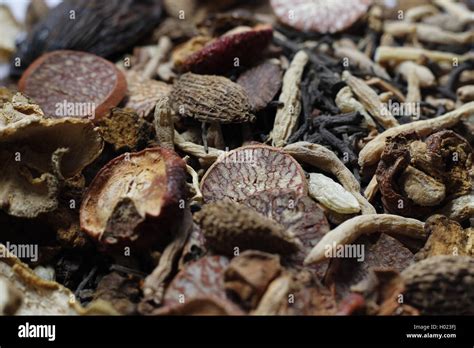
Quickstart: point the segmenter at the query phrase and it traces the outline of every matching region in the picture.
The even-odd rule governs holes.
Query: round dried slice
[[[236,67],[236,61],[241,65],[250,65],[261,58],[265,48],[271,42],[273,35],[273,28],[269,25],[258,25],[251,29],[228,34],[224,35],[208,44],[203,48],[187,57],[182,66],[183,70],[203,74],[219,74],[224,73]]]
[[[211,166],[202,179],[201,184],[201,190],[205,201],[210,202],[230,198],[236,201],[243,201],[253,194],[263,191],[274,189],[288,189],[299,195],[307,195],[307,187],[305,175],[299,163],[291,156],[276,148],[264,145],[257,144],[242,147],[225,153]]]
[[[214,296],[225,300],[226,298],[224,283],[224,273],[229,264],[229,259],[224,256],[206,256],[188,266],[176,275],[167,288],[165,293],[163,305],[165,306],[185,303],[196,297],[209,296]]]
[[[179,156],[171,150],[156,147],[147,149],[137,153],[127,153],[116,158],[107,164],[97,175],[89,187],[81,206],[80,217],[81,228],[105,247],[128,245],[145,247],[155,243],[168,241],[180,219],[184,210],[180,208],[180,204],[185,200],[186,192],[186,169],[185,164]]]
[[[33,62],[22,76],[19,82],[19,89],[38,103],[48,117],[75,117],[96,119],[102,117],[113,107],[117,106],[126,94],[127,86],[124,75],[110,62],[93,54],[75,51],[63,50],[49,53],[42,56]]]
[[[323,33],[333,33],[341,31],[348,28],[367,12],[368,8],[372,4],[373,0],[353,0],[349,1],[331,0],[270,0],[271,4],[276,15],[281,22],[285,24],[301,31],[309,31]]]

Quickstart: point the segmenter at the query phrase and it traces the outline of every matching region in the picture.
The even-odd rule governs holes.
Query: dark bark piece
[[[97,119],[102,117],[113,107],[117,106],[125,96],[127,87],[124,75],[110,62],[102,58],[88,53],[71,51],[56,51],[40,57],[26,70],[19,82],[19,89],[38,103],[46,115],[50,117],[73,117]]]
[[[275,96],[280,89],[282,84],[282,70],[280,66],[271,62],[267,61],[245,72],[238,78],[237,83],[241,85],[246,91],[249,97],[249,100],[253,111],[258,111],[264,109]]]
[[[363,248],[364,260],[359,262],[357,258],[333,258],[328,270],[325,281],[326,285],[335,288],[338,298],[342,298],[348,295],[351,287],[362,281],[368,277],[371,270],[379,269],[402,271],[414,262],[414,255],[397,240],[385,234],[381,234],[378,240],[374,243],[370,242],[369,238],[363,237],[358,239],[353,245],[359,245]]]
[[[51,10],[34,28],[23,42],[21,42],[13,59],[20,58],[21,66],[17,67],[13,61],[11,73],[18,75],[25,69],[37,58],[45,53],[57,50],[67,49],[88,52],[104,57],[109,57],[123,52],[132,47],[155,27],[159,23],[162,11],[161,1],[157,0],[66,0]]]

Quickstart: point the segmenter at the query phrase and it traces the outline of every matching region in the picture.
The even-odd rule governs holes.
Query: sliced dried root
[[[384,148],[386,139],[405,132],[417,132],[419,136],[424,137],[443,129],[451,127],[474,113],[474,102],[470,102],[450,112],[436,118],[414,122],[398,126],[387,130],[380,134],[372,140],[363,148],[359,154],[359,164],[362,170],[368,167],[376,164],[379,160]]]
[[[395,234],[402,235],[414,238],[422,239],[426,238],[426,233],[424,230],[424,223],[416,219],[406,218],[397,215],[385,214],[372,214],[368,215],[357,216],[346,221],[331,231],[327,233],[311,251],[305,260],[305,264],[311,264],[318,263],[335,254],[336,246],[349,244],[356,240],[359,236],[369,234],[382,232],[390,234]]]
[[[451,63],[454,61],[462,62],[472,58],[470,54],[461,55],[440,51],[436,51],[413,47],[402,47],[380,46],[376,49],[374,60],[378,63],[401,62],[408,60],[417,61],[422,55],[433,61],[438,62],[444,62]]]
[[[360,192],[361,189],[358,181],[344,164],[340,160],[335,153],[325,147],[324,146],[307,142],[298,142],[286,146],[283,150],[298,160],[309,164],[324,171],[331,173],[337,178],[344,188],[352,194],[356,198],[360,205],[362,214],[375,214],[375,209]]]
[[[220,155],[224,153],[224,151],[213,148],[208,146],[208,152],[206,152],[204,146],[193,143],[194,142],[185,141],[181,135],[175,130],[174,137],[174,143],[176,147],[182,151],[194,156],[203,161],[206,165],[210,165],[217,160]]]

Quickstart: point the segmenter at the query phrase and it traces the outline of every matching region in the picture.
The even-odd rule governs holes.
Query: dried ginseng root
[[[186,170],[184,161],[172,151],[157,147],[147,149],[137,153],[127,153],[112,160],[99,172],[89,187],[82,203],[80,216],[81,228],[103,246],[111,248],[115,246],[131,245],[141,247],[149,247],[156,243],[164,243],[169,241],[174,228],[179,223],[185,207],[186,187]]]
[[[209,202],[221,200],[227,197],[237,201],[245,201],[249,196],[262,191],[274,189],[287,189],[292,190],[298,195],[305,195],[307,191],[306,179],[302,168],[291,156],[276,148],[264,145],[249,145],[227,152],[216,161],[208,170],[201,181],[201,189],[205,202]]]
[[[113,107],[117,106],[126,94],[127,86],[124,75],[109,61],[89,53],[70,51],[55,51],[39,57],[25,72],[19,82],[19,89],[38,103],[48,117],[74,117],[96,119],[103,117]]]
[[[404,298],[406,303],[420,310],[422,314],[429,315],[474,315],[474,258],[467,256],[434,256],[416,263],[405,270],[402,274],[405,284]]]

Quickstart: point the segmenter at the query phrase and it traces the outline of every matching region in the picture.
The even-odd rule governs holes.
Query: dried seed
[[[199,212],[195,214],[195,220],[201,227],[209,247],[225,255],[232,256],[236,249],[241,250],[255,249],[275,253],[285,254],[295,252],[298,248],[300,243],[293,233],[284,229],[282,225],[240,204],[227,199],[222,201],[206,204]]]
[[[170,96],[170,104],[176,114],[193,118],[203,122],[211,122],[232,123],[253,122],[256,117],[250,113],[251,107],[245,90],[239,85],[224,77],[209,75],[199,75],[191,73],[186,73],[178,79]]]
[[[368,8],[372,3],[372,0],[354,0],[350,2],[342,2],[322,0],[308,0],[298,1],[276,0],[271,0],[271,4],[276,15],[281,22],[302,31],[312,31],[322,33],[335,33],[346,29],[352,25],[367,12]]]
[[[270,135],[273,146],[284,146],[289,138],[296,129],[301,109],[301,93],[300,88],[303,71],[309,59],[308,55],[303,51],[299,51],[295,56],[284,76],[283,79],[282,91],[278,101],[284,104],[283,108],[279,109],[276,115],[273,129]]]
[[[47,116],[60,118],[65,116],[96,119],[103,117],[113,107],[117,106],[124,97],[126,92],[126,80],[122,73],[111,63],[97,56],[83,52],[67,51],[56,51],[39,57],[25,72],[19,82],[19,90],[35,99]]]
[[[273,35],[273,28],[269,25],[259,25],[251,29],[238,32],[237,33],[224,35],[208,44],[198,51],[190,55],[183,64],[184,71],[189,71],[202,74],[221,74],[233,69],[236,67],[236,62],[238,62],[238,66],[249,66],[260,59],[266,47],[272,39]]]
[[[409,237],[421,239],[426,238],[426,234],[423,229],[424,223],[415,219],[405,218],[397,215],[383,214],[371,214],[367,215],[358,216],[346,221],[334,229],[327,233],[311,251],[305,260],[305,264],[317,263],[329,257],[328,255],[334,255],[338,245],[349,244],[355,240],[361,235],[382,232],[392,234],[404,235]],[[333,250],[333,253],[327,253],[326,250]]]
[[[267,61],[253,68],[248,70],[238,77],[237,83],[243,87],[246,91],[253,111],[258,111],[264,109],[275,96],[280,89],[282,82],[282,70],[280,66],[270,61]]]
[[[185,179],[186,175],[184,162],[172,151],[156,147],[136,153],[122,155],[109,162],[97,175],[89,187],[82,203],[80,216],[81,228],[105,247],[111,247],[131,244],[141,247],[147,247],[158,241],[169,240],[175,226],[185,210],[179,207],[185,200]]]
[[[201,180],[201,190],[206,202],[221,200],[227,197],[237,201],[244,201],[251,195],[262,191],[274,189],[286,189],[293,190],[298,195],[305,195],[307,191],[305,175],[300,165],[290,156],[278,149],[263,145],[249,145],[224,153],[209,169]]]
[[[451,127],[455,125],[462,120],[465,119],[474,112],[474,102],[470,102],[465,104],[458,108],[450,112],[438,117],[426,120],[417,121],[398,126],[387,130],[380,134],[372,140],[363,148],[359,154],[359,164],[363,171],[364,170],[376,164],[379,160],[384,148],[386,139],[397,135],[403,133],[415,132],[422,137],[443,129]]]
[[[360,193],[361,188],[359,182],[344,164],[339,159],[336,154],[329,150],[325,147],[317,144],[313,144],[306,142],[299,142],[285,146],[284,151],[290,154],[298,160],[309,164],[324,171],[331,173],[337,178],[344,188],[352,194],[356,198],[360,205],[363,214],[375,214],[375,208]]]
[[[360,205],[354,196],[333,180],[321,174],[311,173],[309,180],[309,194],[315,199],[329,209],[342,214],[347,214],[358,213],[360,210]]]
[[[421,314],[436,315],[470,315],[474,314],[474,258],[467,256],[434,256],[416,263],[405,270],[402,274],[405,284],[405,290],[404,294],[405,302],[421,310]]]

